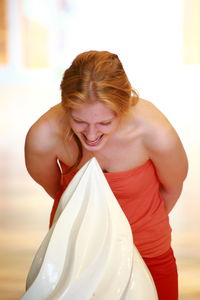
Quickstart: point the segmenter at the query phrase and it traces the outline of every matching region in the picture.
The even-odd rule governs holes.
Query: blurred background
[[[200,166],[200,140],[199,135],[200,117],[200,0],[195,0],[108,0],[0,0],[0,174],[0,300],[20,299],[24,292],[26,277],[35,253],[48,230],[49,215],[53,200],[31,179],[26,170],[24,162],[24,142],[27,131],[36,120],[52,106],[61,101],[59,86],[64,71],[70,64],[76,55],[86,50],[107,50],[118,54],[133,86],[138,92],[140,96],[151,101],[166,115],[177,131],[187,152],[189,161],[189,173],[185,183],[182,195],[170,216],[171,224],[173,228],[173,245],[178,264],[180,288],[180,300],[195,300],[200,299],[200,188],[199,174]]]

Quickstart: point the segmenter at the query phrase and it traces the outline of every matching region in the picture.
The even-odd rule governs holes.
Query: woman
[[[160,300],[178,300],[177,268],[171,245],[171,231],[168,215],[173,208],[181,193],[184,179],[187,173],[187,158],[181,142],[177,134],[165,116],[151,103],[138,97],[137,93],[133,90],[117,55],[104,51],[90,51],[78,55],[64,74],[61,84],[62,101],[44,114],[30,129],[26,137],[25,150],[26,165],[29,173],[35,181],[41,185],[54,200],[50,222],[50,226],[62,193],[77,171],[93,156],[97,159],[113,192],[126,215],[132,229],[134,242],[153,276]]]

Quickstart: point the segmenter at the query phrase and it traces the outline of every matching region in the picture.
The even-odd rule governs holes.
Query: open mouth
[[[103,137],[103,135],[99,136],[96,140],[92,141],[88,140],[86,136],[84,135],[83,135],[85,143],[89,146],[94,146],[98,145],[101,141]]]

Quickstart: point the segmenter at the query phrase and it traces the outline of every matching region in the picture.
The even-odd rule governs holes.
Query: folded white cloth
[[[141,257],[133,242],[131,228],[125,216],[107,182],[99,165],[94,157],[80,169],[62,195],[58,208],[56,212],[53,224],[42,243],[36,254],[30,269],[27,279],[27,290],[21,300],[87,300],[91,299],[100,300],[156,300],[158,299],[154,283],[149,271]]]

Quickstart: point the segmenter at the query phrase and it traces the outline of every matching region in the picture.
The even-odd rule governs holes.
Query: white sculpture
[[[62,195],[58,208],[56,212],[53,224],[42,243],[35,256],[27,278],[27,290],[21,300],[88,300],[92,299],[99,300],[158,300],[156,290],[150,273],[140,255],[133,242],[131,228],[113,193],[110,188],[102,171],[95,158],[93,158],[80,169]]]

